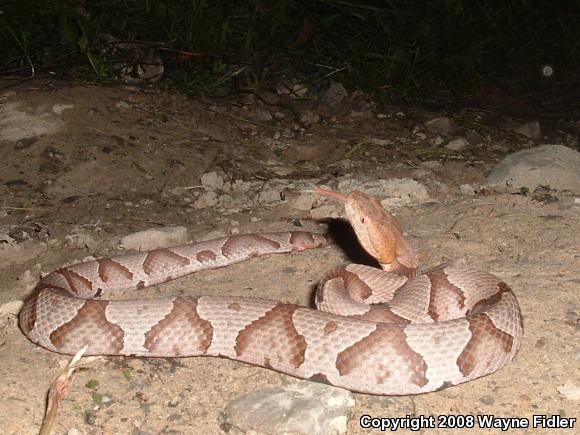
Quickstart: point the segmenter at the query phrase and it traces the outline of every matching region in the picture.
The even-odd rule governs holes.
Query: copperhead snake
[[[222,267],[260,255],[298,251],[326,246],[331,242],[326,235],[298,232],[239,235],[171,248],[164,248],[89,261],[60,268],[42,278],[26,300],[20,314],[21,329],[31,341],[51,351],[72,355],[88,344],[87,355],[119,355],[149,357],[211,356],[228,358],[268,368],[300,378],[323,382],[357,392],[381,395],[418,394],[442,389],[493,373],[513,359],[521,345],[523,333],[522,318],[516,298],[508,286],[493,275],[458,264],[437,267],[419,275],[417,256],[405,238],[396,219],[382,207],[378,199],[356,191],[346,195],[317,188],[320,193],[344,201],[346,213],[360,243],[380,263],[381,269],[355,264],[336,267],[327,272],[318,285],[316,297],[317,310],[279,301],[236,296],[177,296],[158,299],[109,300],[99,299],[103,294],[128,288],[140,288],[164,282],[201,270]]]

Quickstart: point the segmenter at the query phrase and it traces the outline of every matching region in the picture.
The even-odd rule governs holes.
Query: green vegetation
[[[6,0],[0,7],[0,75],[24,76],[51,72],[60,77],[109,81],[116,78],[114,55],[100,50],[97,41],[105,33],[125,41],[141,41],[158,48],[167,70],[161,85],[200,94],[223,95],[240,88],[262,86],[278,82],[283,77],[312,82],[330,76],[348,85],[374,93],[380,97],[414,99],[428,94],[433,87],[462,92],[481,80],[490,81],[507,80],[514,90],[531,78],[537,82],[542,64],[552,64],[560,75],[575,78],[580,64],[580,1],[537,2],[526,0],[501,1],[439,0],[390,0],[376,1],[321,0],[159,1],[137,0],[51,0]]]
[[[122,373],[125,379],[130,382],[131,380],[132,382],[133,376],[131,370],[127,368],[126,368],[122,370]]]
[[[93,390],[97,390],[99,386],[99,382],[98,381],[93,379],[94,380],[90,380],[85,384],[85,388]]]

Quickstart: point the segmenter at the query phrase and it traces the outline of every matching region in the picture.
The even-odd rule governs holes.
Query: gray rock
[[[396,179],[386,180],[382,187],[388,192],[389,198],[382,199],[381,204],[385,207],[396,207],[412,203],[420,203],[428,201],[430,198],[425,186],[412,179],[402,178],[404,179]]]
[[[487,183],[491,186],[501,187],[526,188],[532,191],[541,186],[548,187],[553,190],[562,191],[566,190],[576,193],[580,193],[580,153],[562,145],[543,145],[533,148],[519,151],[506,157],[495,166],[487,177]]]
[[[495,399],[493,396],[489,395],[485,395],[480,398],[480,402],[486,405],[492,405],[495,403]]]
[[[291,92],[291,97],[294,98],[302,98],[306,97],[309,93],[309,88],[304,85],[299,83],[294,85],[293,86]]]
[[[73,108],[76,107],[72,104],[68,104],[59,103],[52,105],[52,110],[55,114],[60,115],[67,110],[75,109]]]
[[[263,188],[258,194],[258,203],[263,204],[277,204],[282,202],[282,193],[288,186],[283,184],[270,183],[266,183]]]
[[[17,243],[8,237],[2,236],[0,246],[0,262],[4,267],[8,267],[8,265],[21,264],[39,256],[41,253],[46,251],[46,243],[38,243],[37,241],[31,240],[25,241],[21,243]]]
[[[285,159],[291,161],[310,161],[324,156],[328,151],[325,147],[321,145],[300,143],[296,141],[292,141],[289,146],[285,150],[281,152],[281,156]]]
[[[251,183],[240,179],[236,179],[232,184],[231,187],[233,191],[244,192],[245,192],[249,191],[251,187]]]
[[[477,191],[476,187],[474,185],[470,184],[461,184],[459,188],[461,194],[467,196],[472,196],[476,195]]]
[[[446,146],[447,149],[454,151],[461,151],[465,149],[469,144],[469,143],[466,139],[462,138],[458,138],[449,142]]]
[[[367,141],[372,144],[382,146],[389,146],[393,144],[395,142],[391,139],[384,139],[371,137],[369,138],[365,138],[365,141]]]
[[[11,301],[0,305],[0,318],[3,319],[7,316],[9,315],[16,316],[20,311],[23,305],[23,301],[17,300],[13,301]]]
[[[189,240],[187,228],[180,226],[173,226],[146,230],[133,233],[126,236],[121,239],[121,247],[132,250],[143,251],[164,247],[177,245],[185,243]]]
[[[263,106],[257,106],[255,110],[255,117],[258,121],[265,122],[271,121],[273,119],[273,115],[272,114],[268,108]]]
[[[266,434],[325,434],[332,435],[345,433],[349,413],[355,403],[352,393],[348,391],[319,384],[306,382],[300,382],[286,388],[274,388],[257,391],[237,399],[228,404],[222,415],[226,426],[232,426],[242,431],[255,431]]]
[[[291,206],[295,209],[307,211],[311,210],[318,197],[319,196],[312,192],[301,192],[297,198],[291,201]]]
[[[321,205],[321,206],[314,208],[310,210],[310,214],[311,218],[316,220],[328,218],[337,218],[341,217],[342,209],[341,205]]]
[[[202,209],[212,207],[218,205],[218,198],[216,192],[212,190],[207,191],[202,193],[196,200],[192,206],[196,209]]]
[[[448,135],[457,129],[456,125],[450,118],[446,117],[437,117],[425,122],[425,126],[428,131],[434,134]]]
[[[329,87],[325,94],[324,93],[323,101],[331,107],[333,107],[339,104],[348,96],[348,92],[342,84],[338,82],[333,82]]]
[[[312,110],[305,110],[305,111],[301,113],[299,119],[301,124],[305,126],[309,126],[318,123],[320,120],[320,115]]]
[[[217,190],[222,188],[224,184],[224,180],[223,173],[215,171],[204,173],[201,177],[201,184],[205,187]]]
[[[514,129],[514,132],[522,135],[530,139],[534,140],[538,140],[542,138],[540,124],[538,121],[534,121],[522,125]]]
[[[561,396],[568,400],[575,401],[580,401],[580,386],[576,385],[570,380],[566,380],[564,384],[558,387],[557,389]]]
[[[343,177],[338,184],[338,192],[349,192],[353,190],[359,190],[371,195],[384,198],[381,202],[384,207],[398,207],[412,203],[422,203],[431,200],[425,186],[412,179],[405,178],[384,180],[380,179],[370,180],[362,182],[358,180],[347,177]]]
[[[437,146],[438,146],[444,143],[445,141],[442,136],[437,136],[430,140],[430,142],[431,144]]]
[[[197,239],[197,241],[206,241],[219,238],[225,237],[227,236],[226,232],[219,230],[213,230],[207,233],[203,234],[201,234]]]
[[[37,110],[30,111],[23,102],[3,102],[0,106],[0,140],[3,140],[16,142],[23,139],[38,136],[53,135],[65,127],[66,123],[62,120],[51,111],[38,107]]]
[[[442,167],[442,163],[438,161],[432,160],[427,161],[421,162],[421,166],[432,170],[441,168]]]

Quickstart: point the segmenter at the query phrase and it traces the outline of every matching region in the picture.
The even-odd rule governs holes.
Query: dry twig
[[[60,403],[69,390],[72,380],[73,375],[81,368],[80,359],[86,351],[89,346],[85,346],[77,352],[73,358],[67,366],[52,384],[49,391],[48,396],[47,411],[42,425],[40,430],[39,435],[49,435],[51,431],[55,421]]]

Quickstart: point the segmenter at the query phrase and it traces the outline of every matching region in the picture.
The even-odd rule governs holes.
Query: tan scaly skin
[[[181,246],[132,253],[65,266],[43,277],[26,300],[20,314],[20,327],[31,341],[55,352],[73,354],[87,345],[86,355],[119,355],[149,357],[173,357],[200,356],[223,357],[268,368],[300,378],[323,382],[358,392],[385,395],[420,394],[463,383],[497,371],[515,357],[523,338],[522,318],[516,298],[507,285],[491,274],[461,265],[439,266],[412,279],[417,273],[417,256],[405,238],[395,218],[382,207],[379,200],[358,191],[345,195],[325,189],[316,189],[321,194],[343,200],[348,217],[363,247],[378,260],[384,270],[363,265],[352,264],[334,267],[320,280],[316,296],[318,310],[276,300],[259,299],[246,296],[183,295],[154,299],[106,300],[109,293],[132,288],[137,289],[169,281],[197,271],[223,267],[262,255],[293,252],[327,246],[331,240],[326,235],[298,232],[237,235]],[[276,271],[265,271],[263,279],[277,279]]]
[[[317,188],[316,192],[322,195],[336,198],[344,202],[346,213],[360,243],[367,252],[377,259],[382,268],[387,271],[404,275],[411,279],[416,276],[418,267],[418,256],[405,238],[398,222],[382,205],[378,199],[358,191],[354,191],[346,195],[327,189]]]

